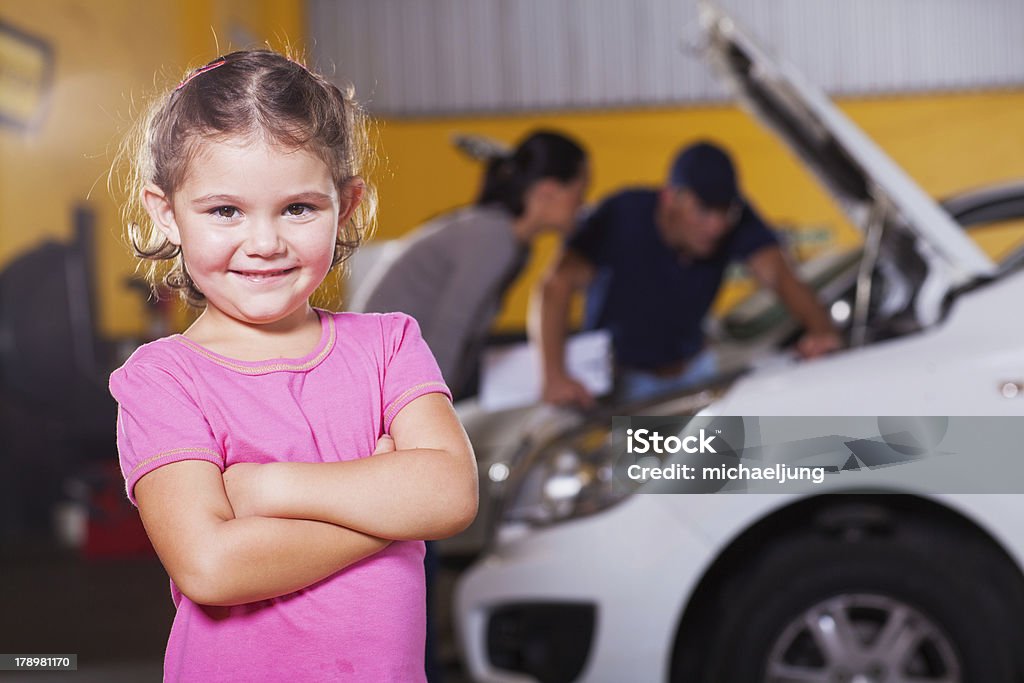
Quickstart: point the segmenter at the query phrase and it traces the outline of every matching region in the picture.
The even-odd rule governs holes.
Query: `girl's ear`
[[[170,243],[177,246],[181,245],[180,234],[174,216],[172,202],[160,188],[154,184],[147,184],[142,192],[142,200],[147,212],[155,225],[164,235]]]
[[[349,220],[357,208],[363,196],[365,188],[365,183],[363,179],[359,177],[354,177],[346,182],[341,190],[339,200],[339,215],[338,224],[340,229]]]

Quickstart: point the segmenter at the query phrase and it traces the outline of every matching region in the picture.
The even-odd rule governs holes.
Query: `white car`
[[[658,495],[615,484],[610,413],[556,434],[533,438],[511,467],[491,549],[462,576],[457,587],[456,618],[465,660],[474,680],[500,683],[638,682],[707,683],[1016,683],[1024,678],[1024,497],[1014,494],[942,493],[893,476],[873,482],[872,493],[845,492],[845,485],[785,494]],[[1024,319],[1018,308],[1024,295],[1024,248],[1015,247],[994,261],[970,239],[949,212],[964,211],[962,223],[996,223],[1024,215],[1021,185],[991,190],[939,207],[829,101],[787,66],[775,63],[726,15],[708,4],[701,7],[709,58],[730,82],[742,102],[801,156],[866,234],[857,300],[852,309],[851,349],[809,363],[778,359],[727,383],[636,407],[633,415],[771,416],[1024,416]],[[1020,445],[998,455],[1020,456]]]

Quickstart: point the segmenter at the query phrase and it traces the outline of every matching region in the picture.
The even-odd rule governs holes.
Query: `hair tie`
[[[197,69],[190,74],[175,88],[175,92],[181,89],[196,77],[210,71],[223,65],[226,63],[226,59],[222,57],[217,60]]]

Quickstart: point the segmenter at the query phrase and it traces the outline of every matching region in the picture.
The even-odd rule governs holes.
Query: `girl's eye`
[[[236,207],[228,206],[216,207],[211,213],[217,216],[223,218],[234,218],[238,211]]]
[[[307,215],[313,211],[315,208],[309,205],[296,203],[297,204],[290,204],[286,209],[286,213],[291,216],[302,216]]]

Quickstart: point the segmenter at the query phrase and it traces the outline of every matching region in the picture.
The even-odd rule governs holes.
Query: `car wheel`
[[[710,629],[697,679],[674,677],[676,681],[767,683],[981,683],[1015,681],[1014,642],[1019,636],[1012,606],[1018,604],[1019,580],[1007,559],[988,542],[964,531],[950,531],[918,521],[896,523],[884,533],[825,534],[812,532],[797,533],[769,543],[720,584],[717,603],[706,615]]]
[[[900,681],[938,681],[956,683],[963,680],[959,659],[951,638],[934,619],[892,595],[843,593],[819,602],[792,618],[771,646],[765,662],[764,680],[776,683],[793,681],[829,683]]]

